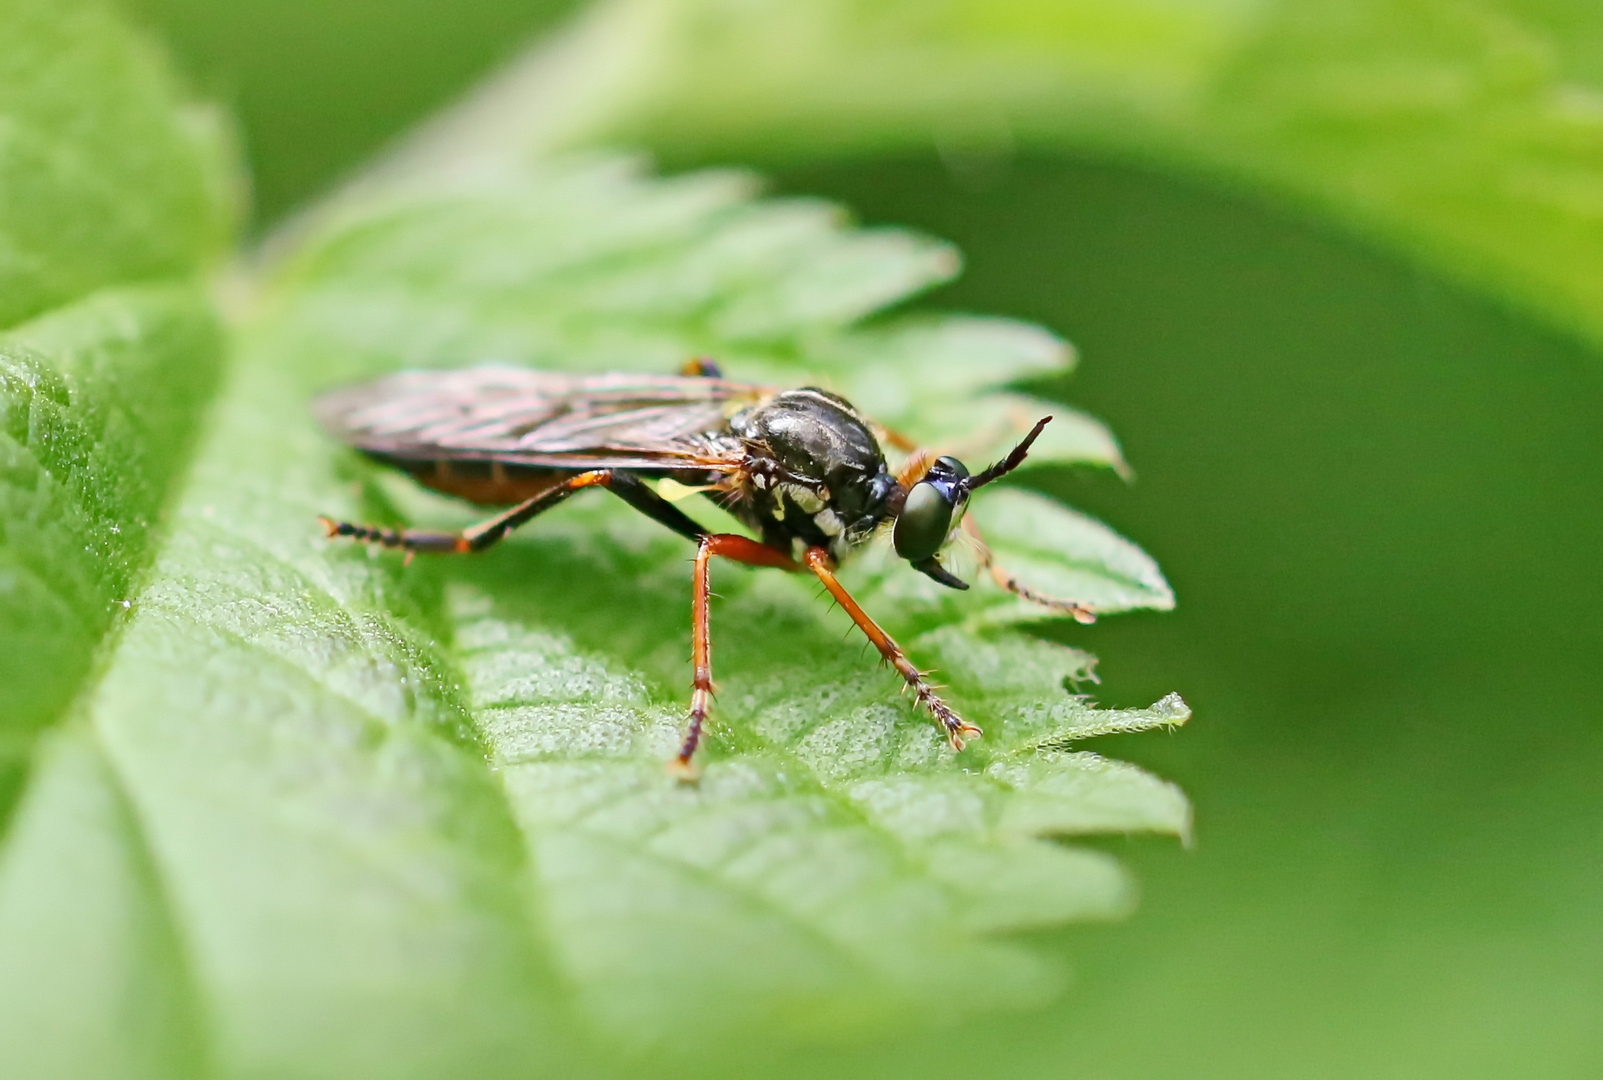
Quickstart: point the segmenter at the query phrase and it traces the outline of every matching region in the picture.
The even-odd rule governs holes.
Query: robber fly
[[[865,418],[846,400],[821,388],[779,389],[726,380],[712,361],[693,361],[679,375],[577,374],[499,367],[401,373],[320,397],[313,409],[330,433],[382,463],[400,468],[427,487],[483,505],[511,508],[456,534],[392,529],[322,519],[329,534],[415,553],[483,552],[520,526],[586,488],[603,487],[649,517],[696,543],[692,613],[693,692],[685,738],[672,767],[686,777],[710,710],[713,689],[709,624],[709,565],[713,557],[814,574],[933,716],[955,751],[982,731],[955,714],[900,648],[863,610],[834,576],[836,566],[878,533],[889,530],[897,556],[945,587],[969,588],[940,562],[940,553],[961,528],[969,532],[982,564],[1005,589],[1089,623],[1095,616],[1086,605],[1037,595],[996,565],[965,510],[971,492],[1017,468],[1050,418],[1042,418],[1002,460],[973,475],[953,456],[935,456]],[[760,538],[707,531],[650,483],[666,480],[698,491],[740,519]],[[903,467],[893,473],[881,448],[881,439],[910,452]]]

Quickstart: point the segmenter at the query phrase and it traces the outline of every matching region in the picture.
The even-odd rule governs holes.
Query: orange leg
[[[670,771],[686,781],[695,778],[691,760],[698,746],[710,709],[714,688],[711,665],[710,616],[710,564],[713,557],[722,556],[745,564],[795,570],[800,569],[789,556],[777,550],[738,534],[711,534],[700,538],[695,563],[692,604],[692,630],[693,689],[687,732],[679,754],[670,764]]]
[[[893,429],[885,428],[876,428],[876,432],[882,437],[883,441],[896,449],[905,453],[910,453],[920,450],[919,444],[907,435]]]
[[[960,524],[973,540],[978,561],[1001,587],[1030,602],[1068,615],[1084,625],[1096,622],[1096,614],[1094,609],[1082,603],[1050,596],[1035,591],[1020,583],[1016,577],[995,561],[994,555],[986,544],[972,515],[965,514]]]
[[[869,617],[834,576],[831,558],[825,548],[813,547],[806,551],[803,561],[875,646],[886,661],[893,665],[914,692],[917,704],[927,708],[941,726],[954,750],[963,750],[965,737],[982,735],[981,729],[964,721],[938,696],[919,670],[910,662],[900,646]]]

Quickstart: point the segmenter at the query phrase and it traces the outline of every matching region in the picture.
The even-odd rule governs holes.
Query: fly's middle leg
[[[670,771],[681,779],[690,780],[696,778],[692,762],[710,712],[714,689],[711,664],[710,606],[710,563],[716,555],[751,565],[797,570],[795,562],[782,552],[738,534],[709,534],[700,538],[695,563],[692,596],[692,654],[693,676],[691,703],[686,734],[679,753],[670,763]]]

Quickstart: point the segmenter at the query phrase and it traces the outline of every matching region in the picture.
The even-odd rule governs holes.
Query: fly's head
[[[923,478],[908,488],[893,528],[893,543],[898,557],[905,559],[916,569],[943,585],[958,589],[967,589],[968,585],[945,569],[938,560],[937,553],[947,544],[961,521],[965,511],[973,478],[966,467],[954,457],[938,457]]]
[[[961,523],[971,491],[1011,471],[1023,462],[1031,445],[1051,418],[1047,417],[1038,422],[1032,430],[1005,458],[978,474],[971,474],[961,462],[950,456],[938,457],[925,475],[907,489],[895,516],[893,543],[898,556],[906,560],[917,570],[943,585],[962,590],[969,586],[945,569],[937,557]]]

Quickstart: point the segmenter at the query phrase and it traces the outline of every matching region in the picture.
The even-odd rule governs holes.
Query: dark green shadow
[[[229,106],[239,126],[250,171],[256,223],[267,225],[363,164],[387,142],[398,137],[422,115],[444,106],[489,69],[515,56],[537,36],[579,5],[574,0],[225,0],[123,0],[132,15],[160,34],[182,68],[205,95]]]

